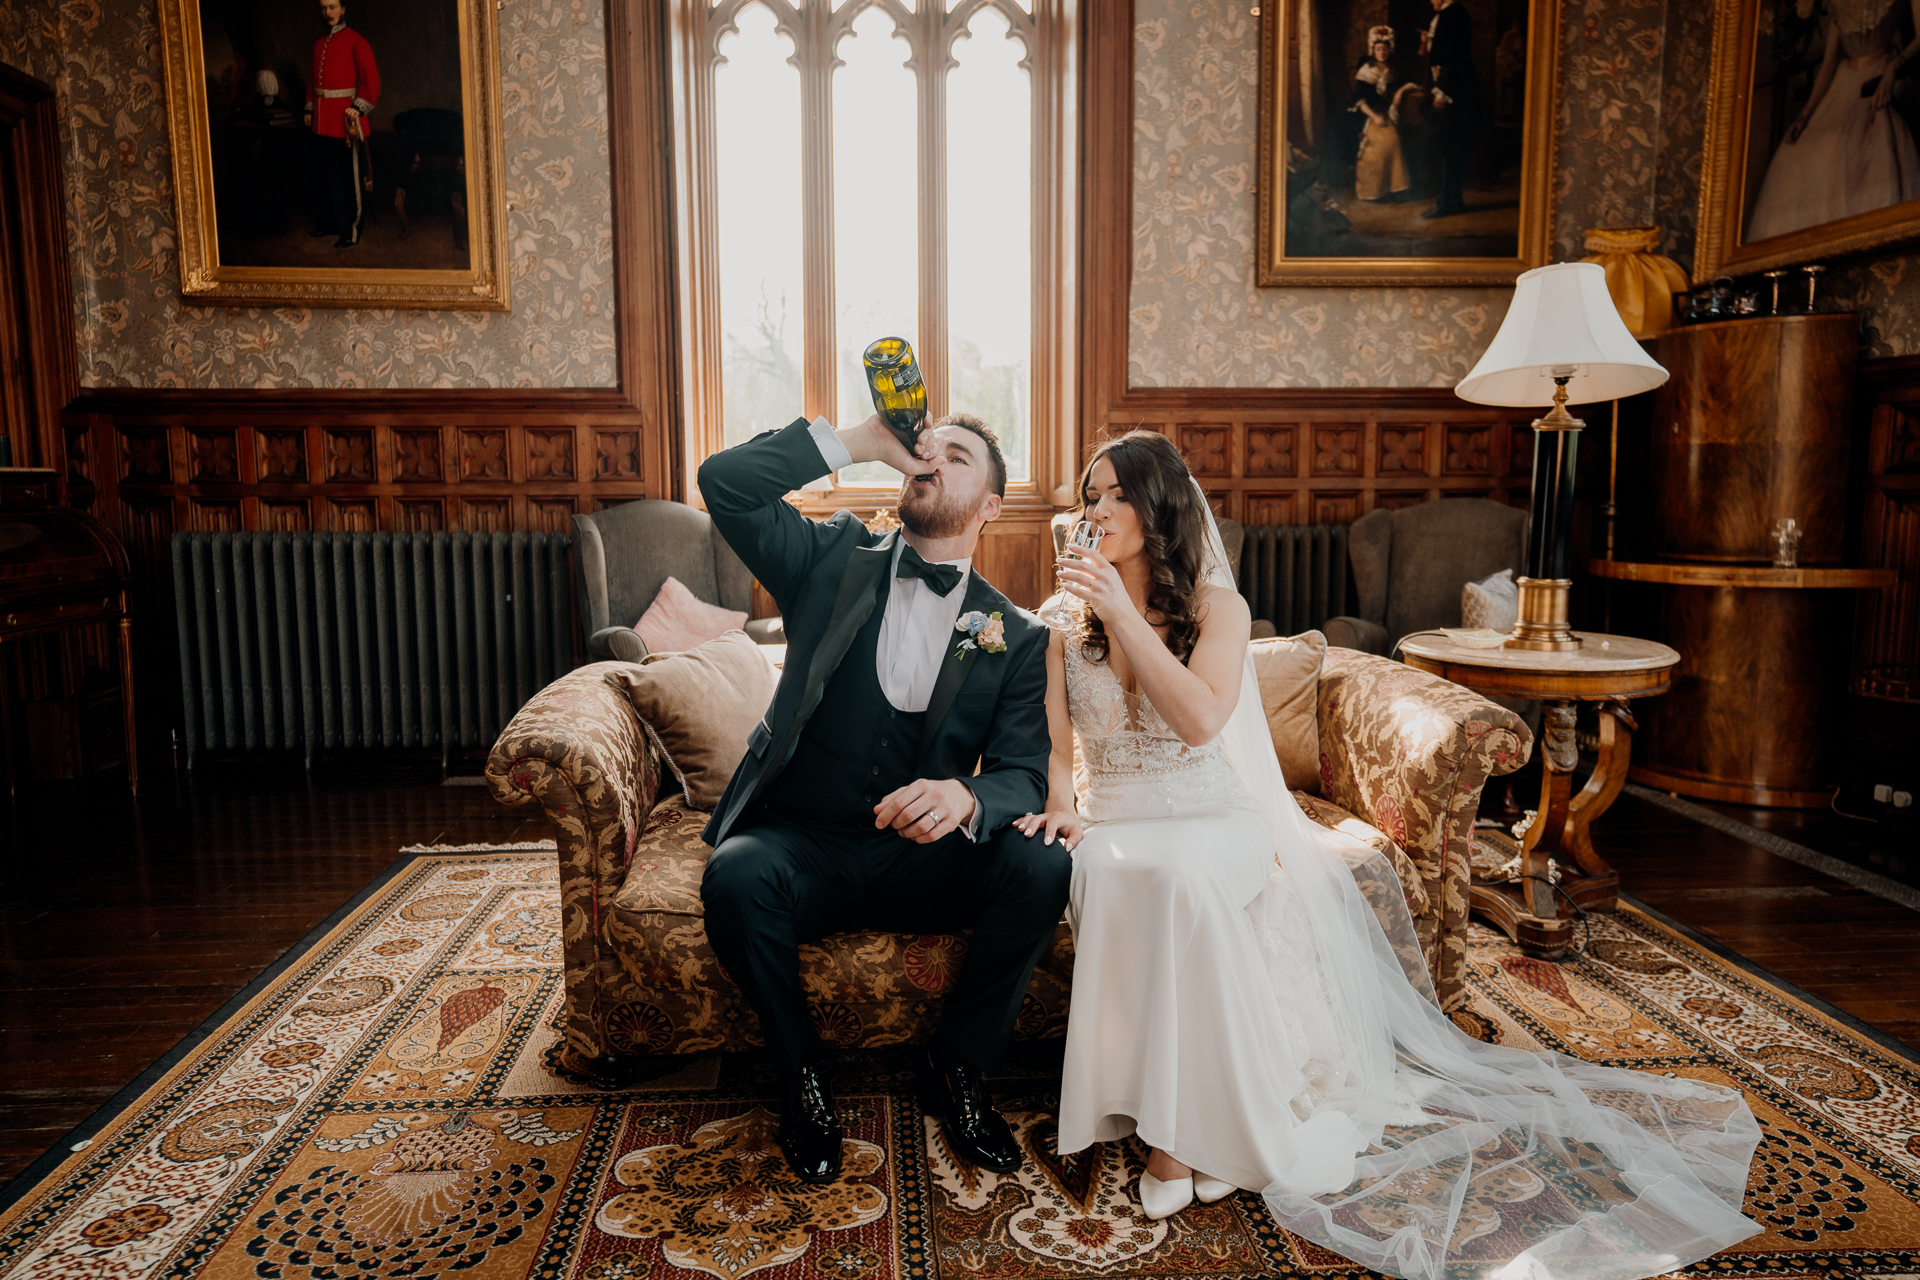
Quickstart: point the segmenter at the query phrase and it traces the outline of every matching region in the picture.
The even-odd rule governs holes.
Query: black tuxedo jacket
[[[709,458],[699,469],[699,486],[711,516],[729,544],[781,607],[788,650],[772,705],[749,737],[747,750],[703,835],[717,848],[743,813],[786,766],[807,722],[818,710],[823,690],[873,609],[899,533],[872,535],[849,510],[822,521],[808,519],[782,500],[785,494],[829,470],[802,419]],[[961,610],[1002,613],[1007,649],[996,654],[974,649],[957,658],[948,649],[931,695],[919,747],[918,776],[931,779],[962,778],[978,801],[977,838],[1044,804],[1051,744],[1045,708],[1047,628],[972,572]],[[856,660],[874,661],[871,651]]]

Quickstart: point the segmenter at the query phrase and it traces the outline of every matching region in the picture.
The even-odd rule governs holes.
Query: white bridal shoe
[[[1143,1171],[1139,1178],[1139,1197],[1142,1210],[1149,1218],[1160,1220],[1170,1217],[1184,1209],[1193,1201],[1195,1189],[1193,1177],[1162,1181]]]
[[[1211,1204],[1235,1193],[1237,1189],[1234,1184],[1202,1174],[1197,1171],[1192,1176],[1194,1196],[1200,1203]]]

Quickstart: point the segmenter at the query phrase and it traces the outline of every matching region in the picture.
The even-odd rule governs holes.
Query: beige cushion
[[[1320,673],[1328,641],[1319,631],[1309,631],[1293,637],[1255,640],[1250,648],[1266,719],[1288,788],[1318,793],[1320,785],[1317,707]]]
[[[1470,629],[1512,630],[1517,623],[1518,591],[1511,569],[1505,569],[1478,582],[1467,582],[1462,589],[1462,627]]]
[[[760,646],[736,629],[686,652],[653,656],[646,663],[619,667],[605,676],[608,682],[627,696],[646,731],[665,756],[691,807],[710,810],[717,804],[745,752],[748,737],[771,703],[777,674]]]
[[[701,600],[676,578],[669,576],[662,585],[654,600],[633,628],[644,642],[650,655],[691,650],[730,631],[743,628],[748,620],[747,612],[724,609]]]

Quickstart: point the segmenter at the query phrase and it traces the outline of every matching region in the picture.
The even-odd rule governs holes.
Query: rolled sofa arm
[[[647,656],[648,650],[645,643],[631,627],[617,626],[602,629],[593,633],[587,640],[588,656],[599,659],[608,659],[629,663],[639,662]]]
[[[1481,790],[1488,776],[1510,772],[1528,759],[1532,739],[1520,717],[1463,687],[1382,657],[1329,647],[1323,662],[1318,707],[1322,796],[1377,827],[1401,846],[1424,885],[1429,902],[1436,905],[1423,946],[1440,1008],[1450,1011],[1464,1005],[1472,833]]]
[[[1519,716],[1464,687],[1385,658],[1329,646],[1323,665],[1320,685],[1321,783],[1325,798],[1370,822],[1397,842],[1426,880],[1440,880],[1449,859],[1469,864],[1472,823],[1481,788],[1489,777],[1512,772],[1529,758],[1532,737]]]
[[[568,968],[573,968],[576,941],[591,948],[622,884],[640,831],[660,794],[662,765],[626,698],[604,679],[615,663],[594,663],[569,672],[540,691],[511,719],[491,751],[484,774],[494,798],[509,806],[540,805],[553,825],[558,849]]]
[[[1322,630],[1327,637],[1329,645],[1369,654],[1386,655],[1388,651],[1389,636],[1383,625],[1353,616],[1339,616],[1328,619]]]

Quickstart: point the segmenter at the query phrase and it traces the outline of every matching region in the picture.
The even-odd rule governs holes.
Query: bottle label
[[[896,392],[904,392],[919,384],[921,380],[917,364],[910,361],[890,371],[891,381]]]

